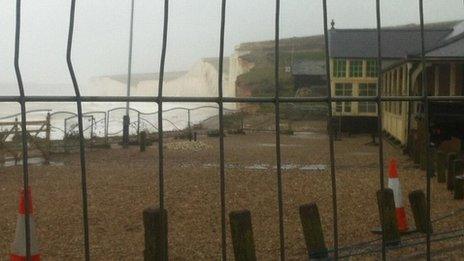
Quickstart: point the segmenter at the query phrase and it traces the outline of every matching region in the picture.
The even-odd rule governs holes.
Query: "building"
[[[464,22],[457,25],[437,42],[428,43],[426,47],[426,64],[424,69],[421,63],[421,52],[420,47],[414,50],[410,50],[402,59],[384,69],[382,73],[383,81],[383,93],[387,96],[421,96],[425,87],[429,96],[462,96],[464,92]],[[414,144],[423,143],[423,134],[426,130],[423,119],[423,103],[419,101],[411,102],[400,102],[387,102],[383,104],[383,126],[386,133],[403,146],[411,148]],[[464,103],[460,101],[431,101],[429,108],[432,137],[432,142],[438,145],[443,141],[454,137],[462,140],[464,136]],[[426,74],[426,84],[424,84],[421,77],[424,70]]]
[[[323,60],[298,60],[293,63],[292,70],[292,75],[294,84],[295,92],[298,96],[326,96],[327,92],[326,62]]]
[[[352,97],[377,95],[378,70],[377,65],[377,29],[337,29],[332,26],[329,32],[329,44],[331,72],[331,91],[333,96],[348,96]],[[375,132],[377,128],[377,107],[375,102],[336,102],[333,107],[334,123],[343,131],[352,133],[361,132]],[[388,28],[382,29],[382,47],[383,67],[389,67],[402,61],[410,54],[415,53],[420,49],[420,30],[417,26],[409,28]],[[426,48],[430,49],[440,44],[454,29],[450,26],[439,28],[427,28],[425,32]]]

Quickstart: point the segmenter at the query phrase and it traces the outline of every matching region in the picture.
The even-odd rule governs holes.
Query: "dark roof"
[[[325,64],[326,64],[324,60],[302,60],[294,62],[292,69],[292,74],[295,75],[326,75],[326,68]]]
[[[329,44],[331,57],[336,58],[373,58],[377,57],[377,29],[331,29],[329,33]],[[410,28],[406,29],[384,29],[381,31],[382,43],[382,56],[387,59],[393,59],[406,58],[409,54],[418,52],[421,47],[421,37],[420,30],[416,28]],[[453,32],[453,28],[444,28],[440,29],[425,29],[425,46],[427,50],[437,46],[449,35]]]
[[[446,45],[440,46],[426,53],[426,57],[429,58],[460,58],[464,57],[464,38],[461,38],[454,41],[444,44]]]
[[[464,58],[464,21],[455,26],[452,32],[446,37],[442,43],[434,48],[428,50],[426,54],[427,58]]]

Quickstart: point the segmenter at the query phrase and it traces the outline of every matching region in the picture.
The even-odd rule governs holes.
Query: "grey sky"
[[[75,39],[73,55],[78,76],[82,82],[93,76],[125,73],[127,68],[129,16],[130,0],[77,0],[77,9]],[[65,60],[65,52],[70,1],[58,0],[23,0],[21,66],[25,82],[48,83],[64,83],[69,81]],[[200,57],[218,56],[220,6],[220,0],[171,0],[167,70],[186,70]],[[274,31],[274,0],[228,0],[226,31],[226,55],[231,53],[234,46],[242,42],[272,39]],[[136,0],[133,72],[158,72],[161,41],[163,0]],[[320,34],[322,30],[322,15],[321,0],[282,0],[281,37],[287,37]],[[329,19],[335,19],[337,28],[375,27],[375,0],[329,0]],[[15,0],[0,0],[0,82],[15,82],[13,64],[14,24]],[[418,22],[418,0],[388,0],[383,3],[383,25],[393,25]],[[425,0],[426,22],[464,19],[464,8],[462,0]]]

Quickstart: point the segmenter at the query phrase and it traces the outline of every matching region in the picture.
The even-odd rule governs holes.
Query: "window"
[[[335,86],[335,96],[352,96],[352,84],[350,83],[336,83]],[[351,112],[351,102],[337,102],[336,105],[336,112]]]
[[[360,83],[359,86],[359,96],[376,96],[377,94],[377,85],[374,83]],[[358,111],[361,113],[375,113],[376,111],[376,103],[374,102],[359,102],[358,105]]]
[[[363,61],[361,60],[353,60],[351,61],[350,62],[350,77],[362,77],[363,75]]]
[[[346,60],[337,59],[335,60],[334,61],[333,76],[336,77],[346,77]]]
[[[366,64],[366,76],[369,77],[376,77],[378,76],[377,67],[377,61],[375,60],[368,60]]]

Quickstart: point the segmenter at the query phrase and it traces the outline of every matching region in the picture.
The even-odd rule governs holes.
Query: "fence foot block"
[[[418,232],[423,233],[427,233],[427,223],[428,223],[427,219],[426,198],[424,192],[421,190],[415,190],[409,194],[409,199],[416,227]],[[432,232],[432,226],[430,223],[429,227],[431,234]]]
[[[397,225],[396,216],[396,210],[394,201],[394,197],[393,190],[389,189],[385,189],[377,191],[377,198],[380,217],[380,220],[382,232],[384,234],[386,243],[388,245],[396,245],[400,243],[400,236]]]
[[[143,132],[140,132],[140,151],[143,152],[146,150],[146,141],[147,135],[145,131],[141,131]]]
[[[456,159],[457,155],[454,153],[449,153],[447,159],[447,170],[448,168],[447,177],[447,189],[451,191],[453,190],[454,180],[455,173],[454,172],[454,160]]]
[[[229,216],[231,229],[231,233],[233,245],[235,260],[238,261],[256,261],[255,247],[252,228],[251,215],[250,211],[246,210],[236,211],[230,212]]]
[[[299,209],[300,217],[309,258],[310,259],[314,258],[315,259],[327,258],[328,256],[327,249],[325,244],[322,226],[320,217],[317,205],[314,203],[309,203],[311,204],[301,205]]]
[[[167,215],[167,210],[162,211],[157,208],[148,208],[143,211],[143,218],[145,233],[145,240],[144,261],[168,261],[168,247],[167,232],[168,228]]]
[[[464,175],[460,175],[455,177],[454,186],[454,199],[459,200],[460,200],[464,199]]]

